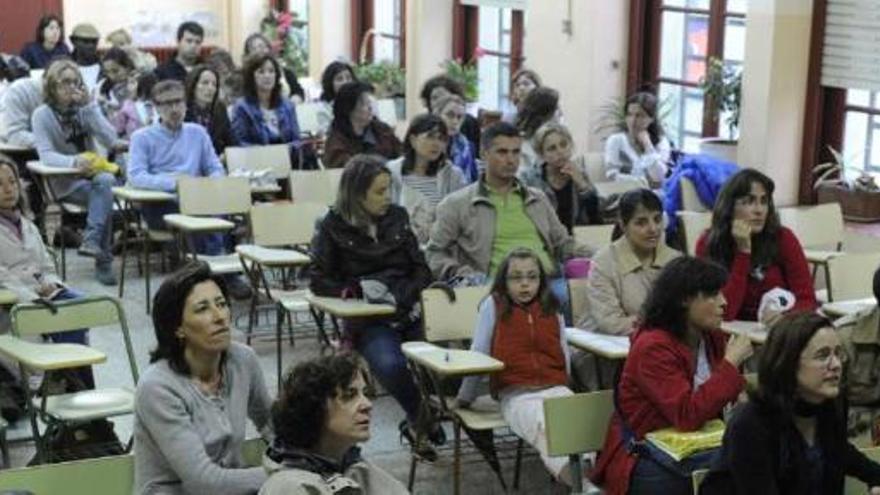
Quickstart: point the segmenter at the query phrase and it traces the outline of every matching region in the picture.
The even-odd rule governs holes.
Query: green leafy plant
[[[375,93],[378,98],[401,97],[405,96],[405,70],[397,65],[388,61],[381,61],[381,62],[361,64],[355,67],[355,74],[359,81],[367,82],[373,85],[375,89]]]
[[[305,27],[306,23],[298,20],[296,13],[272,9],[261,22],[261,31],[270,41],[273,51],[277,54],[282,65],[294,71],[297,76],[306,76],[308,71],[308,54],[306,38],[299,28]]]
[[[814,190],[818,189],[822,186],[827,185],[844,187],[848,189],[870,191],[880,191],[880,187],[877,185],[873,176],[865,170],[859,167],[849,165],[849,160],[831,146],[826,146],[834,159],[832,161],[819,164],[813,168],[812,173],[817,176],[813,186]],[[849,171],[858,174],[854,180],[848,179],[846,172]]]
[[[719,116],[722,112],[730,112],[726,122],[730,137],[735,136],[739,124],[741,103],[741,90],[742,74],[741,70],[725,64],[723,60],[715,57],[709,57],[705,75],[700,81],[700,85],[708,99],[713,105]]]
[[[464,90],[464,96],[467,101],[475,101],[478,97],[478,87],[479,79],[477,67],[475,63],[465,63],[458,59],[448,59],[440,65],[445,71],[446,75],[461,84]]]

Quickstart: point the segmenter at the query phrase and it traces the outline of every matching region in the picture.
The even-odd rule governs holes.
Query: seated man
[[[474,284],[486,283],[507,253],[518,247],[527,247],[536,252],[552,278],[551,288],[560,301],[568,301],[567,292],[560,264],[572,256],[590,256],[591,250],[586,246],[577,246],[558,218],[554,208],[545,195],[538,190],[524,186],[516,178],[522,139],[514,126],[501,122],[491,126],[484,131],[481,138],[481,157],[485,164],[485,171],[478,181],[447,196],[439,205],[427,248],[427,260],[432,271],[437,279]]]
[[[159,122],[139,129],[132,135],[128,168],[128,179],[131,186],[138,188],[174,192],[177,188],[178,176],[203,177],[219,177],[225,175],[225,171],[214,150],[210,137],[204,127],[197,124],[184,122],[186,107],[183,83],[173,79],[159,82],[152,89],[151,98],[159,116]],[[165,229],[163,215],[178,212],[180,208],[174,202],[143,206],[141,212],[150,229]],[[220,234],[207,234],[195,237],[195,249],[199,254],[218,255],[224,251],[224,236]],[[250,296],[249,286],[235,276],[227,281],[232,295],[237,298],[245,298]]]
[[[177,32],[177,47],[174,58],[170,59],[156,68],[155,73],[157,77],[160,81],[168,79],[177,80],[183,82],[191,69],[200,62],[199,53],[204,37],[204,29],[199,23],[188,21],[179,25]]]
[[[25,148],[35,148],[35,140],[31,124],[31,117],[36,108],[43,104],[42,85],[42,79],[38,78],[27,77],[15,81],[3,92],[2,103],[0,110],[0,128],[3,132],[0,138],[9,144]]]

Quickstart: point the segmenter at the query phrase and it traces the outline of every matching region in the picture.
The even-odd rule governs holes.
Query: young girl
[[[492,356],[504,363],[504,369],[492,377],[490,384],[492,395],[500,399],[502,414],[513,432],[538,450],[547,469],[559,480],[569,485],[572,478],[567,468],[568,460],[564,457],[552,457],[548,456],[543,411],[543,399],[571,395],[572,391],[568,388],[569,352],[563,333],[565,327],[559,303],[550,290],[545,270],[536,254],[528,248],[515,248],[500,263],[490,295],[481,303],[472,349]],[[460,407],[468,407],[477,395],[478,377],[468,377],[463,382],[458,395]]]
[[[98,84],[96,97],[102,110],[107,118],[112,122],[126,100],[133,98],[131,79],[136,70],[133,61],[123,49],[111,48],[103,57],[101,63],[103,77]]]
[[[153,71],[131,79],[130,94],[137,96],[125,101],[120,111],[115,114],[113,124],[118,134],[125,139],[130,139],[132,134],[138,129],[158,122],[158,115],[150,99],[150,93],[157,80]]]

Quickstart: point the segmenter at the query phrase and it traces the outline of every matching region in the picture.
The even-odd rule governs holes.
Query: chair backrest
[[[251,171],[271,170],[274,179],[286,179],[291,169],[290,147],[286,144],[278,144],[276,145],[268,145],[241,147],[227,147],[225,151],[228,171],[240,169]]]
[[[178,191],[181,214],[200,216],[214,215],[246,214],[251,208],[251,197],[249,181],[242,177],[183,177],[178,180]]]
[[[694,495],[698,495],[700,486],[707,475],[709,471],[708,469],[700,469],[692,472],[691,479],[692,477],[692,487]]]
[[[793,231],[804,248],[817,249],[825,249],[840,250],[844,237],[844,223],[840,203],[824,203],[818,205],[778,208],[780,223]]]
[[[861,495],[867,493],[867,489],[866,484],[856,478],[848,476],[845,479],[844,495]],[[880,462],[880,447],[871,447],[863,449],[859,451],[869,459],[875,462]]]
[[[574,395],[544,399],[543,406],[545,418],[548,452],[549,456],[564,456],[581,453],[598,451],[602,448],[613,410],[613,393],[610,389],[594,392],[574,394]]]
[[[322,204],[307,202],[299,202],[295,203],[271,203],[255,205],[250,211],[250,219],[253,238],[255,244],[265,247],[272,247],[307,244],[311,243],[316,223],[327,212],[327,206]]]
[[[423,320],[426,342],[437,342],[469,339],[473,337],[478,315],[478,307],[489,291],[489,286],[454,288],[456,299],[454,303],[450,301],[445,290],[441,289],[424,289],[421,295]]]
[[[605,224],[601,225],[574,226],[573,230],[573,237],[578,244],[586,244],[598,250],[603,248],[612,243],[611,239],[614,229],[614,224]]]
[[[54,495],[60,493],[67,495],[116,495],[134,493],[134,456],[130,454],[51,464],[45,464],[34,466],[0,471],[0,491],[9,490],[26,490],[36,495]]]
[[[686,254],[694,256],[696,248],[697,242],[704,231],[711,227],[711,212],[678,211],[677,214],[684,237],[686,250]]]
[[[701,201],[694,185],[692,181],[686,177],[682,177],[680,180],[680,189],[682,209],[687,211],[706,212],[710,210]]]
[[[313,202],[328,205],[335,203],[341,177],[343,169],[325,169],[323,170],[317,170],[305,171],[295,170],[290,173],[290,186],[292,198],[294,202]]]
[[[605,174],[604,159],[604,153],[600,152],[590,152],[584,154],[584,158],[587,176],[591,183],[605,182],[607,179]]]
[[[260,437],[248,439],[242,443],[241,454],[245,467],[258,467],[262,465],[263,457],[268,445],[264,439]]]
[[[320,124],[319,115],[322,109],[322,104],[317,102],[307,102],[297,105],[296,108],[297,120],[302,133],[314,135],[318,134],[324,130]]]
[[[836,301],[873,297],[873,276],[880,263],[880,252],[870,253],[844,253],[829,259],[828,266],[830,277],[830,289],[829,300]]]
[[[594,184],[600,197],[607,197],[614,194],[622,194],[631,190],[641,188],[647,187],[647,184],[642,178],[619,178],[615,180],[599,182]]]
[[[398,122],[397,109],[395,101],[392,99],[381,99],[376,101],[377,117],[384,123],[394,128]]]
[[[585,320],[589,310],[589,306],[587,300],[587,294],[588,278],[583,278],[579,279],[568,279],[569,298],[571,310],[572,321],[576,326],[581,322]]]
[[[86,328],[90,329],[113,326],[122,330],[123,338],[134,383],[138,382],[138,373],[125,311],[118,299],[108,296],[90,296],[55,302],[55,312],[43,305],[26,303],[18,304],[12,308],[10,316],[12,332],[16,337],[32,336]]]

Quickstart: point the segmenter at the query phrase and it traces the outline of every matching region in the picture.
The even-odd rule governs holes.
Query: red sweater
[[[661,329],[640,328],[632,337],[631,348],[623,368],[618,387],[618,401],[622,414],[639,440],[648,432],[667,427],[673,427],[688,431],[699,429],[706,421],[719,417],[725,404],[735,400],[746,383],[735,366],[723,359],[727,336],[719,331],[704,334],[711,375],[697,390],[693,391],[693,380],[697,364],[695,352],[670,333]],[[603,448],[592,476],[594,481],[604,485],[607,494],[627,494],[631,473],[638,459],[629,453],[623,443],[622,430],[616,413],[612,418]]]
[[[813,282],[802,247],[793,232],[787,228],[780,227],[777,239],[779,248],[777,262],[766,268],[763,280],[758,280],[750,276],[751,266],[751,257],[749,253],[736,252],[732,265],[728,267],[730,277],[722,291],[727,301],[725,320],[738,320],[757,321],[757,312],[763,295],[774,288],[779,287],[790,291],[795,295],[796,301],[793,310],[814,311],[817,307]],[[708,257],[708,230],[699,239],[696,248],[697,257]]]
[[[526,307],[514,305],[509,316],[505,319],[502,315],[502,309],[499,301],[495,299],[496,322],[493,338],[491,355],[505,364],[504,370],[493,375],[492,380],[493,393],[510,386],[551,386],[568,384],[565,359],[560,340],[559,318],[557,314],[544,315],[540,303],[536,300]]]

